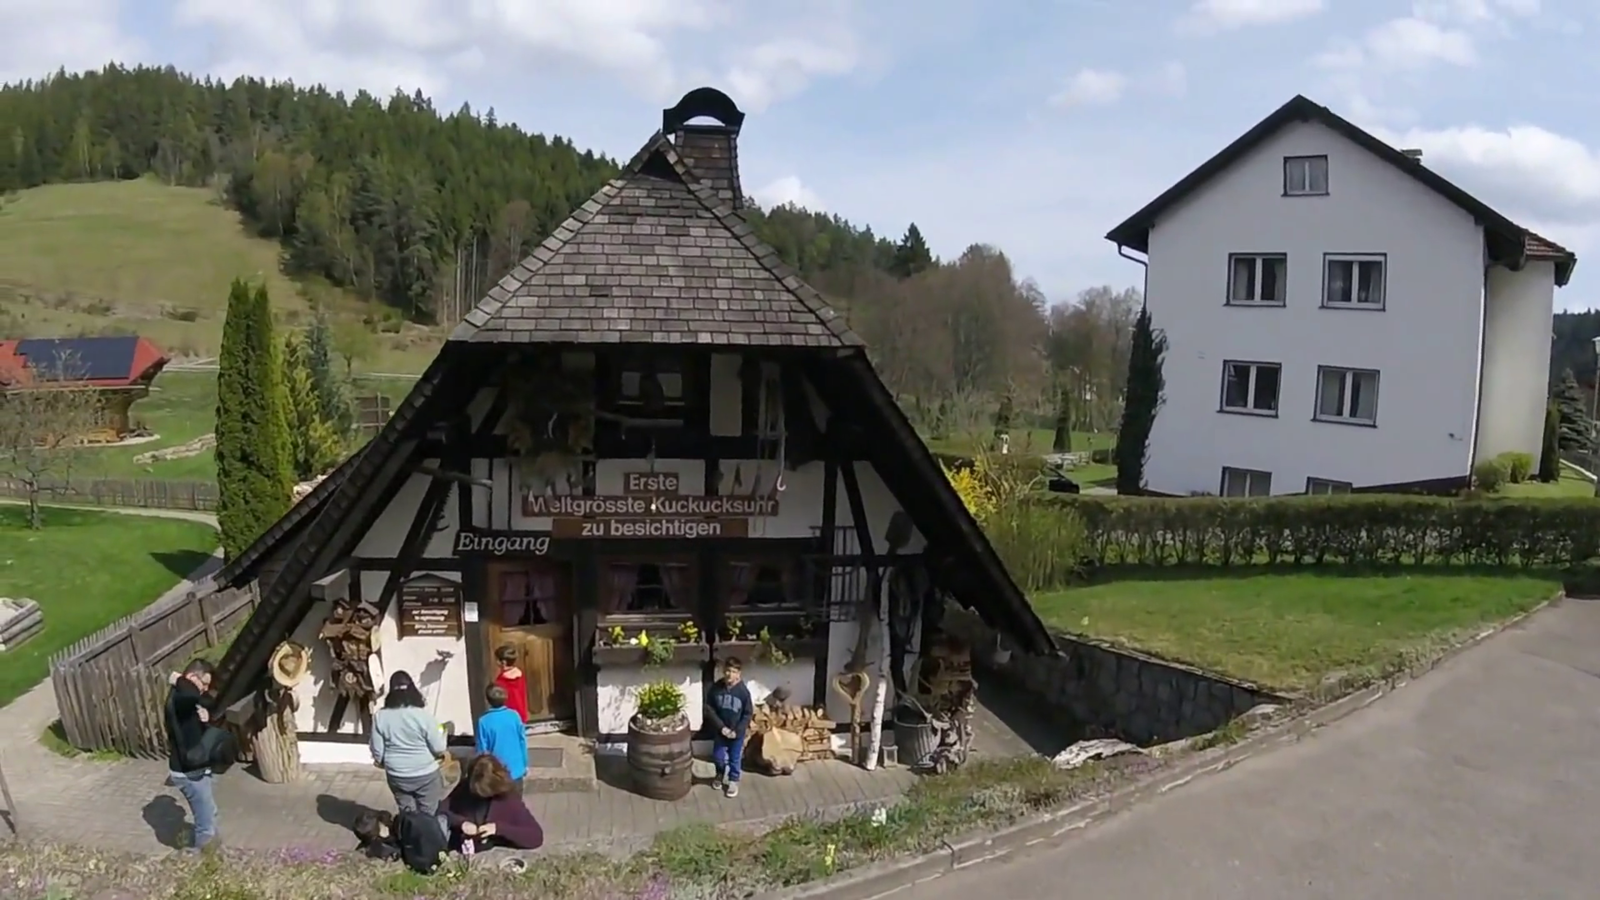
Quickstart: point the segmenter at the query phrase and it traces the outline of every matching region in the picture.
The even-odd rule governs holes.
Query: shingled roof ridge
[[[467,313],[449,336],[450,341],[468,341],[496,315],[522,286],[566,245],[583,225],[589,221],[617,196],[629,177],[639,171],[633,162],[618,176],[610,180],[569,216],[528,256],[502,278],[471,311]]]
[[[661,153],[678,174],[695,198],[752,254],[759,264],[805,307],[843,344],[849,346],[864,346],[865,342],[849,328],[842,318],[813,287],[806,283],[792,267],[788,266],[771,246],[762,241],[742,215],[728,202],[724,200],[696,174],[671,143],[658,132],[659,148],[647,144],[646,151],[653,149]]]

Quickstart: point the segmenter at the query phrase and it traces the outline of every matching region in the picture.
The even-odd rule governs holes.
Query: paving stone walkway
[[[57,716],[53,695],[47,682],[0,711],[0,760],[17,804],[17,822],[24,837],[80,842],[134,852],[158,853],[177,845],[185,831],[186,809],[176,791],[165,784],[164,763],[145,760],[100,761],[62,758],[39,743],[37,738]],[[761,824],[846,807],[892,801],[909,787],[916,777],[902,767],[869,773],[844,762],[807,763],[790,777],[770,778],[750,773],[738,798],[731,800],[700,784],[684,800],[671,803],[642,798],[609,782],[604,763],[597,792],[528,795],[528,802],[547,830],[547,844],[624,852],[639,848],[659,831],[693,822]],[[267,785],[242,768],[220,777],[216,787],[223,839],[233,847],[266,850],[301,848],[311,851],[346,849],[353,845],[348,826],[361,808],[392,809],[392,800],[379,772],[367,766],[307,766],[305,780],[292,785]],[[996,691],[987,691],[976,725],[976,755],[1012,755],[1038,750],[1038,725],[1021,719],[1015,700],[991,701]]]

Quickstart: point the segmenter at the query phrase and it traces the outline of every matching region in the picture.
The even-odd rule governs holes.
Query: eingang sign
[[[458,556],[477,556],[494,557],[527,555],[536,556],[546,555],[550,550],[552,539],[550,534],[525,534],[481,532],[464,529],[457,531],[453,552]]]

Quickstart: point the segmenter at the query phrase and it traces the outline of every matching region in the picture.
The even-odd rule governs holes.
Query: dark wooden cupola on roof
[[[745,116],[723,92],[700,87],[664,113],[664,129],[653,135],[618,175],[585,203],[526,259],[495,286],[451,335],[450,341],[513,343],[651,343],[820,347],[861,346],[861,341],[826,302],[757,237],[738,211],[743,204],[738,178],[737,137]],[[696,118],[715,118],[717,125],[688,124]]]

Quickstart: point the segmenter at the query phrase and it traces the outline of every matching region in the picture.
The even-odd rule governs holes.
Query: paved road
[[[1187,900],[1257,900],[1408,897],[1483,900],[1600,897],[1600,602],[1572,601],[1554,607],[1363,710],[1296,743],[1201,780],[1034,854],[945,876],[908,892],[918,900],[969,900],[973,897],[1126,900],[1181,896]]]

